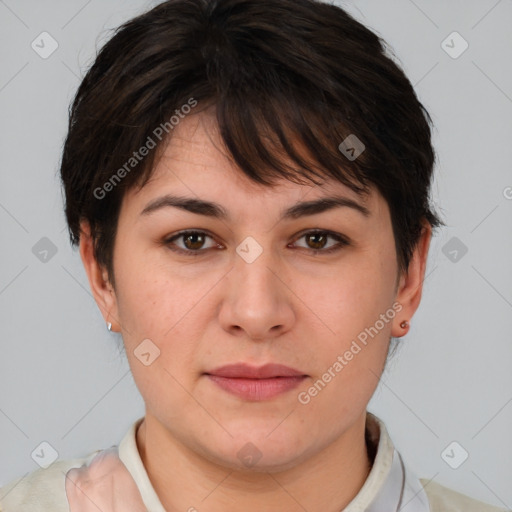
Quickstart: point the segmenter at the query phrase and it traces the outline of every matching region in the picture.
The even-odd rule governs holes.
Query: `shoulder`
[[[431,512],[507,512],[506,509],[492,506],[482,502],[443,486],[435,482],[424,479],[419,479],[427,495],[429,501]]]
[[[48,467],[38,469],[20,478],[13,480],[0,488],[0,512],[44,512],[50,510],[54,512],[69,512],[69,507],[66,495],[66,475],[69,470],[87,465],[90,461],[99,451],[96,451],[85,457],[56,461]]]

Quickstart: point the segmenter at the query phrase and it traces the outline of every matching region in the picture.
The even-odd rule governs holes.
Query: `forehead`
[[[214,114],[210,111],[189,115],[175,127],[170,138],[165,142],[150,179],[142,188],[127,192],[125,201],[140,203],[165,192],[178,190],[182,194],[192,197],[213,198],[218,202],[228,203],[236,201],[236,195],[244,195],[244,200],[254,202],[272,200],[295,202],[299,200],[311,200],[329,195],[344,196],[363,205],[370,210],[379,207],[379,194],[371,186],[368,194],[358,194],[349,187],[327,176],[319,186],[301,177],[305,184],[296,183],[284,178],[276,180],[275,186],[265,186],[250,179],[233,161],[222,140]],[[289,165],[294,165],[287,156],[282,159]]]

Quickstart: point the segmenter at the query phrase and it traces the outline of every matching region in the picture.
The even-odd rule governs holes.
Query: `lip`
[[[205,374],[208,378],[221,388],[226,391],[247,400],[253,400],[255,401],[269,399],[291,390],[299,385],[308,376],[297,370],[283,365],[270,363],[260,367],[255,367],[242,363],[238,363],[220,367]]]
[[[278,364],[271,363],[258,367],[251,366],[245,363],[236,363],[234,364],[226,365],[206,373],[209,375],[213,375],[221,377],[234,378],[257,379],[263,379],[279,377],[293,377],[304,376],[306,375],[302,372],[293,368]]]

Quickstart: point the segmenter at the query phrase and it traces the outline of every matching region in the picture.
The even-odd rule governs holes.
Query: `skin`
[[[384,368],[390,336],[401,337],[408,331],[399,324],[412,318],[420,302],[431,232],[427,222],[406,274],[399,275],[388,204],[376,190],[363,199],[339,182],[328,181],[321,187],[281,181],[274,188],[264,188],[248,180],[226,156],[212,116],[204,112],[186,117],[177,127],[149,183],[141,190],[130,190],[123,199],[114,251],[115,291],[110,284],[106,272],[95,261],[87,222],[82,223],[81,255],[93,293],[105,320],[112,322],[112,329],[122,334],[130,367],[146,406],[145,418],[137,432],[137,445],[152,484],[166,510],[231,511],[340,511],[356,496],[371,468],[364,439],[366,408]],[[244,400],[219,388],[204,373],[222,365],[241,361],[257,366],[272,362],[292,366],[308,376],[298,388],[264,401]],[[402,309],[307,405],[298,402],[298,393],[311,387],[347,349],[360,332],[374,323],[398,301]],[[230,219],[220,220],[170,207],[141,216],[141,210],[152,200],[167,193],[217,202],[229,212]],[[349,198],[369,208],[369,218],[352,208],[342,207],[296,219],[280,220],[281,212],[292,205],[336,194]],[[347,236],[351,243],[330,254],[313,254],[313,249],[325,250],[318,240],[302,232],[315,229],[328,230]],[[163,241],[186,228],[204,231],[212,238],[176,239],[173,243],[184,250],[203,250],[198,257],[174,253]],[[254,262],[248,264],[235,250],[248,235],[254,238],[264,251]],[[147,367],[133,353],[143,339],[151,339],[161,354]],[[250,441],[262,455],[256,465],[248,468],[236,454]],[[322,243],[329,248],[339,243],[331,237]]]

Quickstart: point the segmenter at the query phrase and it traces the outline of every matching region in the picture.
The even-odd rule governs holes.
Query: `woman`
[[[118,445],[72,460],[58,461],[1,490],[3,512],[62,511],[314,511],[495,511],[500,510],[414,475],[394,447],[383,421],[365,411],[390,353],[390,339],[405,335],[420,301],[432,229],[443,224],[428,202],[434,161],[428,116],[402,71],[388,56],[380,39],[338,7],[310,0],[169,0],[124,25],[103,48],[79,88],[72,107],[61,167],[71,241],[79,247],[92,291],[109,330],[121,333],[132,373],[146,406],[145,416],[136,421]]]

